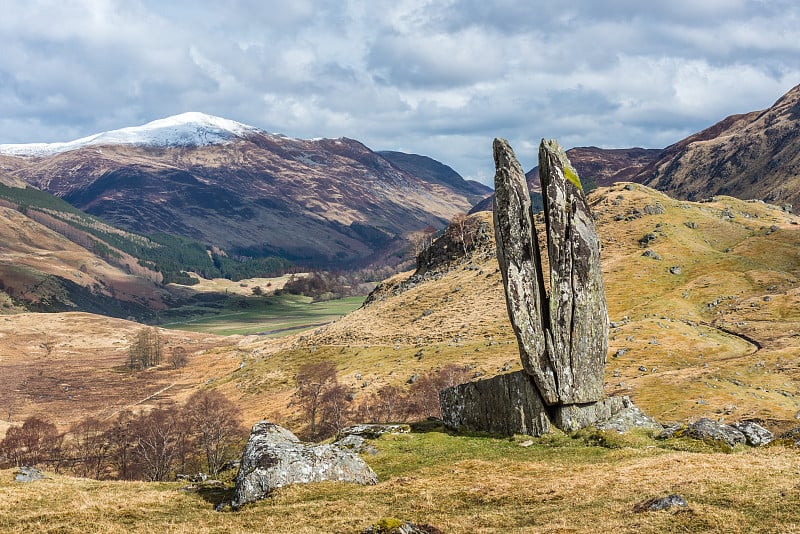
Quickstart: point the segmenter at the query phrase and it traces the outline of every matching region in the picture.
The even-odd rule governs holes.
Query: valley
[[[31,416],[45,417],[62,433],[90,417],[108,423],[124,412],[138,416],[177,409],[196,393],[214,393],[232,404],[246,427],[265,418],[307,437],[315,426],[299,397],[299,377],[310,368],[334,369],[340,400],[337,424],[407,420],[412,431],[368,440],[375,452],[362,455],[380,476],[376,487],[355,487],[330,483],[289,487],[234,514],[211,511],[230,497],[233,470],[223,470],[215,483],[90,481],[59,472],[22,492],[11,481],[13,470],[0,470],[0,530],[23,533],[33,523],[45,530],[216,531],[291,527],[289,531],[360,531],[384,517],[401,517],[448,531],[592,531],[598,522],[617,531],[707,531],[734,524],[742,531],[797,529],[796,443],[788,436],[765,448],[725,447],[681,437],[656,440],[652,432],[556,431],[538,438],[455,434],[414,404],[438,375],[473,381],[521,369],[519,348],[508,318],[490,211],[481,188],[427,157],[375,151],[349,139],[302,141],[249,130],[225,134],[224,143],[199,146],[80,146],[76,151],[31,157],[3,156],[0,195],[0,439]],[[800,405],[800,218],[793,213],[791,194],[772,189],[721,187],[711,171],[684,172],[686,161],[725,159],[713,168],[731,172],[739,134],[751,140],[763,120],[782,131],[793,118],[796,88],[768,111],[733,117],[664,150],[573,148],[578,170],[591,176],[588,200],[597,228],[610,327],[603,388],[606,395],[629,396],[643,411],[665,425],[708,418],[718,422],[757,421],[777,435],[798,429]],[[645,497],[678,492],[690,501],[689,509],[640,516],[632,510]],[[152,365],[133,366],[134,345],[143,331],[156,332],[163,355]],[[251,213],[251,191],[232,186],[260,181],[263,197],[288,202]],[[279,169],[292,188],[270,189],[273,177],[248,175],[256,168]],[[20,188],[21,181],[49,188],[97,216],[90,215],[40,190]],[[310,249],[321,253],[319,264],[352,267],[350,272],[316,270]],[[334,188],[324,168],[351,168]],[[295,215],[286,228],[273,232],[285,211]],[[94,170],[70,175],[67,170],[92,163]],[[701,172],[710,176],[707,190],[697,185]],[[243,163],[241,174],[227,172],[231,162]],[[533,217],[544,244],[543,217]]]

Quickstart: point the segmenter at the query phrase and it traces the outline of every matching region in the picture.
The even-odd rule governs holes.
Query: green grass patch
[[[199,302],[169,310],[161,314],[162,326],[170,329],[185,330],[223,335],[241,335],[258,334],[270,337],[281,337],[328,323],[360,307],[365,297],[349,297],[332,301],[313,302],[310,297],[291,295],[270,296],[256,297],[231,296],[208,302]]]

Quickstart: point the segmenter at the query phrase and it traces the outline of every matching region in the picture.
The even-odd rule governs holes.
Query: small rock
[[[363,534],[443,534],[442,530],[427,524],[419,525],[407,521],[403,521],[393,518],[383,518],[375,524],[362,531]]]
[[[638,369],[638,370],[642,372],[646,372],[648,370],[647,367],[643,366],[639,366]]]
[[[690,221],[684,222],[684,224],[687,228],[693,229],[697,229],[698,228],[698,224],[696,222]]]
[[[351,450],[360,454],[364,453],[373,455],[378,453],[378,449],[367,443],[363,437],[355,435],[347,435],[335,442],[334,445]]]
[[[19,467],[15,474],[15,482],[19,482],[28,483],[47,478],[40,470],[34,467],[24,466]]]
[[[652,250],[651,249],[647,249],[642,255],[644,257],[648,257],[653,259],[654,260],[658,261],[662,259],[660,255]]]
[[[731,426],[739,431],[745,436],[747,444],[754,447],[766,445],[767,444],[774,440],[774,434],[756,422],[749,420],[746,420],[734,423]]]
[[[672,494],[665,497],[653,498],[637,503],[633,508],[634,513],[640,513],[644,512],[666,510],[674,506],[687,507],[688,504],[684,498],[676,494]]]
[[[723,442],[732,448],[737,444],[744,444],[747,440],[744,434],[735,428],[729,425],[719,423],[707,418],[702,418],[697,421],[689,425],[686,430],[686,435],[695,439],[706,441],[718,441]]]
[[[682,270],[680,266],[673,266],[669,268],[669,272],[674,275],[680,275],[682,272]]]
[[[652,233],[647,233],[638,240],[639,245],[642,246],[646,246],[657,239],[657,238],[656,234]]]
[[[764,302],[770,302],[772,300],[770,296],[764,296],[763,299]]]
[[[519,446],[527,448],[533,445],[533,441],[531,440],[527,440],[520,443],[519,442]]]
[[[643,210],[645,214],[650,215],[654,215],[663,214],[665,211],[664,207],[659,202],[654,205],[646,205]]]
[[[419,375],[416,373],[412,374],[406,383],[409,384],[413,384],[419,379]]]
[[[341,430],[340,435],[345,436],[351,435],[360,436],[367,439],[376,439],[385,434],[397,434],[410,432],[410,426],[406,424],[360,424],[351,426]]]

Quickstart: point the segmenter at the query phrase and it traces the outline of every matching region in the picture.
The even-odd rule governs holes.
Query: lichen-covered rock
[[[605,359],[608,343],[608,316],[600,260],[600,243],[588,205],[577,174],[563,150],[556,141],[542,139],[539,151],[540,176],[544,199],[550,269],[549,334],[546,338],[550,358],[554,365],[560,404],[581,404],[599,401],[602,397]]]
[[[542,140],[539,152],[540,177],[542,181],[550,272],[550,297],[546,292],[536,231],[531,216],[529,194],[524,175],[510,146],[502,138],[494,141],[494,158],[496,163],[494,217],[498,261],[503,275],[508,313],[518,341],[523,367],[533,378],[543,400],[549,405],[589,404],[600,400],[603,392],[604,366],[608,340],[608,318],[599,257],[600,244],[578,175],[557,142]]]
[[[376,439],[385,434],[392,434],[407,433],[411,431],[409,424],[388,424],[366,423],[351,426],[343,429],[339,432],[339,436],[359,436],[368,439]]]
[[[746,443],[746,438],[744,434],[730,425],[719,423],[707,418],[702,418],[686,427],[685,435],[699,440],[722,442],[733,448],[736,444],[742,444]]]
[[[663,426],[645,413],[639,408],[627,397],[622,397],[623,400],[621,409],[609,417],[604,418],[596,422],[594,426],[600,430],[612,430],[622,434],[632,429],[637,428],[647,429],[657,431],[663,430]]]
[[[640,513],[644,512],[666,510],[675,506],[686,507],[689,505],[682,496],[676,494],[672,494],[665,497],[653,498],[637,503],[633,508],[634,513]]]
[[[461,431],[479,431],[503,435],[524,434],[539,436],[548,432],[550,428],[550,421],[547,414],[547,409],[532,378],[522,370],[482,380],[462,384],[441,390],[440,395],[443,423],[450,429]]]
[[[21,466],[15,473],[15,482],[22,482],[26,483],[44,479],[47,478],[42,471],[34,467],[26,466]]]
[[[774,434],[770,431],[754,421],[746,420],[730,424],[731,426],[740,432],[745,436],[747,444],[754,447],[767,445],[769,443],[774,440]]]
[[[552,417],[552,421],[555,426],[565,431],[569,432],[576,431],[594,424],[601,420],[609,419],[621,411],[624,407],[624,397],[609,397],[597,402],[581,404],[576,404],[558,405],[551,408]]]
[[[254,425],[242,456],[231,505],[234,509],[267,496],[276,489],[290,484],[316,482],[328,480],[350,482],[362,484],[377,484],[377,476],[361,458],[349,450],[335,445],[326,444],[322,445],[304,444],[290,431],[267,421],[261,421]]]
[[[554,364],[546,346],[545,333],[547,327],[546,298],[538,238],[532,218],[530,196],[525,176],[512,149],[504,139],[494,139],[494,157],[496,168],[494,206],[493,213],[498,261],[504,282],[508,314],[517,339],[523,368],[532,376],[541,396],[547,404],[554,404],[560,401]]]

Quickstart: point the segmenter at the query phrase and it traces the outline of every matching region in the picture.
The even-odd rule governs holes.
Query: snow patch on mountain
[[[25,157],[43,157],[73,150],[87,146],[110,145],[131,145],[165,147],[195,147],[219,144],[227,144],[252,133],[266,133],[258,128],[227,119],[198,112],[189,112],[153,121],[143,125],[104,132],[67,142],[18,144],[0,144],[0,154]]]

